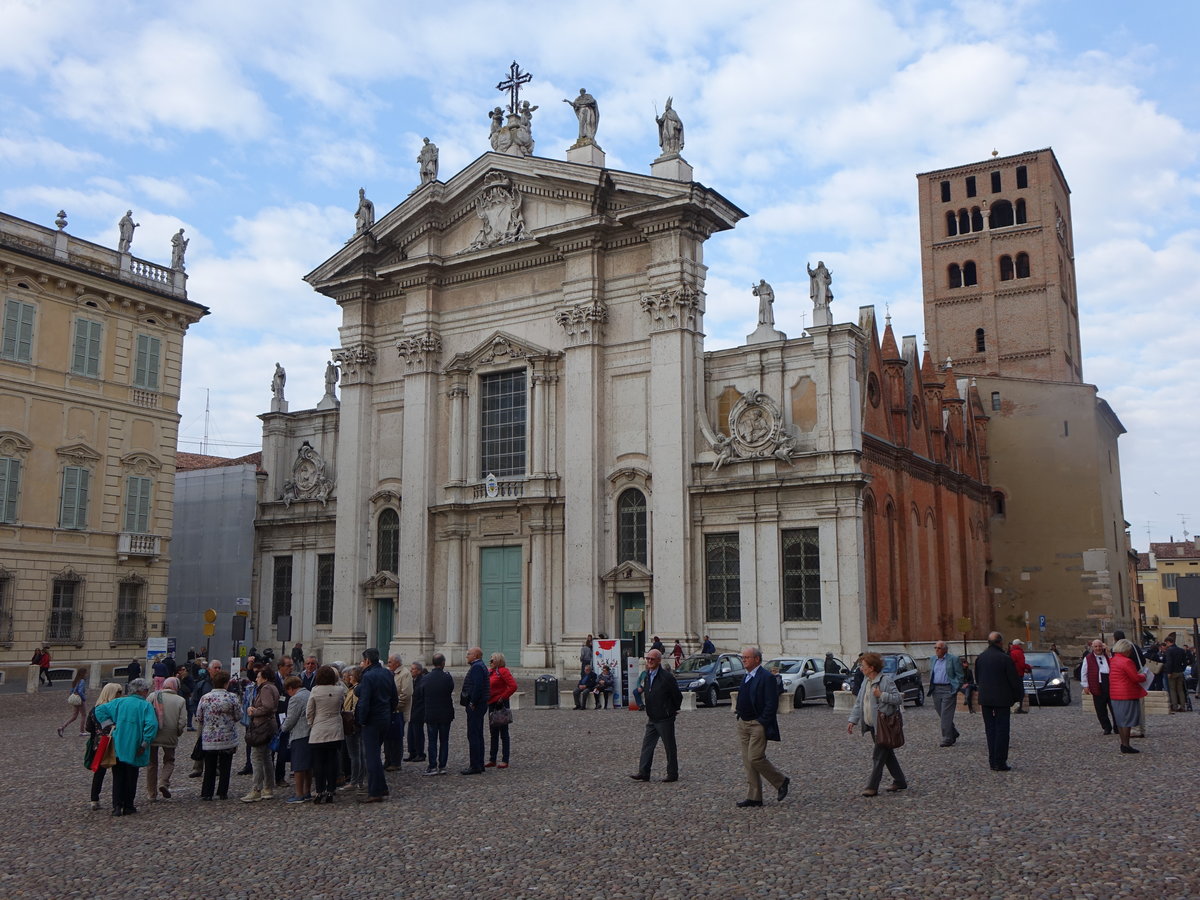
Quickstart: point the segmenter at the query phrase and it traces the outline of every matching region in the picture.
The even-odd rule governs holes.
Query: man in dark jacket
[[[639,763],[639,771],[630,778],[648,783],[657,742],[661,739],[665,751],[667,763],[667,775],[663,782],[674,782],[678,780],[678,768],[677,747],[675,736],[675,717],[682,704],[682,695],[675,676],[661,668],[662,652],[651,648],[645,655],[646,670],[639,681],[642,704],[647,716]]]
[[[467,716],[467,735],[469,751],[469,766],[459,773],[463,775],[483,774],[485,770],[484,765],[484,737],[483,728],[486,715],[490,688],[489,676],[486,664],[482,662],[482,649],[474,646],[468,651],[467,658],[469,668],[464,680],[459,704],[465,707]]]
[[[746,647],[740,656],[747,673],[739,690],[736,705],[737,727],[748,784],[748,797],[736,804],[742,808],[762,806],[762,790],[761,781],[764,777],[777,791],[777,798],[781,803],[788,793],[790,778],[782,774],[766,757],[766,742],[780,740],[777,716],[779,689],[775,678],[762,668],[762,654],[758,647]]]
[[[406,761],[415,762],[425,761],[425,724],[424,689],[421,683],[426,673],[422,662],[413,662],[410,666],[410,673],[412,677],[412,700],[409,719],[407,725],[407,740],[409,751]]]
[[[356,721],[359,726],[367,774],[367,796],[360,798],[360,802],[369,803],[383,802],[388,792],[381,755],[382,744],[391,720],[391,715],[397,701],[397,693],[391,673],[381,666],[379,652],[376,648],[369,648],[363,652],[360,681],[356,689],[358,700],[356,708]]]
[[[1184,679],[1187,662],[1187,655],[1183,649],[1177,646],[1175,633],[1171,633],[1166,637],[1162,654],[1162,660],[1163,664],[1162,673],[1165,677],[1171,712],[1182,712],[1186,711],[1187,700]]]
[[[431,659],[433,668],[421,679],[424,702],[424,712],[428,745],[428,763],[425,775],[445,775],[448,757],[448,741],[451,724],[455,716],[453,696],[454,679],[445,669],[445,656],[436,652]]]
[[[1011,717],[1011,707],[1021,699],[1024,688],[1012,657],[1004,651],[1002,634],[993,631],[988,637],[988,647],[977,657],[975,665],[975,677],[987,740],[990,766],[993,771],[1010,771],[1007,761],[1009,745]]]

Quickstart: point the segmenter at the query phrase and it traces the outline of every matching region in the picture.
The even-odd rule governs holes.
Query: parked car
[[[896,686],[901,693],[905,702],[911,702],[916,706],[923,706],[925,698],[922,676],[911,656],[904,653],[883,653],[883,672],[892,675]],[[843,687],[847,690],[856,691],[861,681],[861,675],[857,665]]]
[[[716,706],[720,699],[729,699],[731,691],[739,689],[746,673],[739,654],[698,654],[685,658],[674,672],[680,690],[684,692],[690,691],[696,693],[701,702],[709,706]]]
[[[1025,674],[1024,679],[1025,692],[1039,704],[1054,703],[1065,706],[1071,703],[1071,696],[1069,670],[1061,661],[1057,653],[1050,651],[1027,651],[1025,655],[1026,662],[1033,670],[1032,674]]]
[[[764,663],[768,671],[776,672],[781,684],[782,691],[794,694],[794,706],[798,707],[807,700],[826,701],[825,672],[825,656],[804,656],[802,657],[782,657],[773,659]],[[839,686],[850,674],[849,668],[841,661],[835,658],[837,669],[837,682]]]

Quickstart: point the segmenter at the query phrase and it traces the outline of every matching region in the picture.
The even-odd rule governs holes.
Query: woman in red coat
[[[1112,657],[1109,662],[1110,667],[1109,690],[1114,722],[1120,737],[1120,752],[1128,754],[1141,752],[1130,745],[1131,728],[1139,724],[1140,700],[1147,693],[1142,685],[1143,679],[1133,660],[1133,645],[1129,640],[1123,639],[1114,644]]]
[[[502,653],[496,652],[490,657],[489,684],[490,760],[485,767],[507,768],[509,764],[510,746],[509,726],[512,718],[509,699],[517,690],[517,685]],[[502,760],[497,764],[498,749],[501,744],[503,749]]]

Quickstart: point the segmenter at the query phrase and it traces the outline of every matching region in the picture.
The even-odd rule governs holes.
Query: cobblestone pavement
[[[789,798],[778,805],[769,789],[763,809],[737,809],[744,781],[730,706],[680,713],[681,781],[663,785],[661,749],[652,784],[633,782],[644,715],[628,711],[520,710],[514,722],[512,767],[475,777],[457,776],[467,753],[462,716],[451,733],[451,776],[425,779],[413,764],[390,776],[391,801],[359,806],[348,793],[331,805],[270,803],[201,803],[184,761],[173,782],[174,800],[149,803],[139,784],[137,817],[110,818],[107,779],[100,812],[90,812],[82,737],[57,738],[54,728],[69,714],[63,693],[0,696],[5,826],[0,832],[0,898],[185,896],[203,898],[530,897],[954,897],[1087,898],[1200,896],[1193,845],[1199,821],[1190,792],[1200,715],[1153,717],[1140,755],[1119,755],[1115,737],[1103,737],[1093,716],[1078,707],[1037,709],[1013,719],[1012,773],[989,771],[981,719],[959,712],[959,745],[940,749],[933,708],[906,709],[907,746],[898,752],[911,789],[870,799],[859,797],[869,765],[869,743],[845,734],[845,714],[812,704],[780,719],[784,742],[770,745],[769,756],[793,779]],[[232,796],[248,790],[249,778],[233,777]]]

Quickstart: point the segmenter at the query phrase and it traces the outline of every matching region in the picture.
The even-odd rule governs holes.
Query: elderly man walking
[[[767,741],[780,741],[777,714],[779,688],[775,677],[761,667],[762,658],[761,649],[747,646],[740,655],[747,673],[739,690],[736,703],[737,728],[748,785],[748,797],[735,805],[742,808],[762,806],[762,788],[761,781],[764,777],[777,791],[777,801],[782,802],[788,794],[790,779],[778,770],[766,757]]]
[[[663,744],[667,763],[667,774],[663,782],[674,782],[678,780],[678,759],[674,725],[676,715],[682,704],[682,695],[674,675],[663,670],[661,664],[663,656],[661,650],[651,649],[645,655],[646,669],[640,680],[642,704],[647,716],[640,757],[638,772],[630,777],[638,781],[649,782],[655,747],[661,738]]]
[[[929,692],[940,719],[942,741],[940,747],[952,747],[960,735],[954,724],[957,694],[962,682],[962,668],[958,656],[948,652],[946,641],[938,641],[935,645],[935,655],[930,664],[930,683]]]
[[[1009,745],[1012,705],[1020,701],[1024,688],[1013,659],[1002,647],[1003,638],[999,632],[991,632],[988,637],[988,647],[976,658],[975,672],[981,710],[986,732],[990,768],[994,771],[1009,771],[1011,767],[1007,763]]]
[[[384,749],[384,763],[385,771],[400,771],[403,754],[405,723],[410,719],[413,688],[413,680],[409,668],[403,665],[402,658],[400,654],[393,654],[388,657],[387,668],[392,674],[397,694],[397,706],[385,740]]]
[[[157,733],[151,745],[149,762],[146,768],[146,790],[151,802],[156,801],[159,793],[166,799],[171,799],[170,782],[174,769],[177,744],[187,725],[187,703],[179,693],[180,681],[174,676],[165,679],[160,690],[149,696],[149,701],[155,712],[158,725]],[[159,764],[160,750],[162,755],[162,768],[160,773]]]

